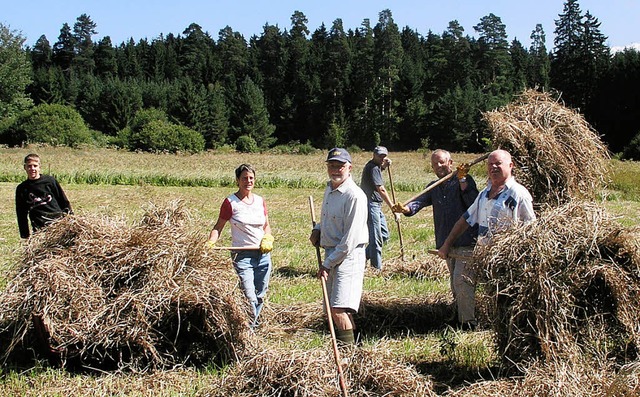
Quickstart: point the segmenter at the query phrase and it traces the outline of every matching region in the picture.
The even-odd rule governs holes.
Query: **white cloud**
[[[640,51],[640,42],[636,42],[626,46],[617,46],[611,47],[611,52],[614,53],[623,51],[626,48],[633,49],[637,51]]]

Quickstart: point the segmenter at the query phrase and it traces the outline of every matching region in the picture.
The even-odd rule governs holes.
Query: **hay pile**
[[[579,361],[584,357],[597,357],[625,362],[637,358],[640,344],[640,309],[640,229],[624,229],[599,206],[593,203],[573,201],[542,213],[536,222],[497,236],[492,245],[476,253],[478,271],[485,271],[487,280],[484,291],[491,295],[493,328],[496,332],[498,349],[506,365],[522,363],[538,358],[546,362],[561,360]]]
[[[526,369],[523,377],[506,380],[479,382],[454,391],[447,395],[451,397],[532,397],[546,396],[551,397],[601,397],[605,396],[628,397],[638,396],[640,392],[640,364],[636,362],[623,366],[617,373],[610,363],[599,363],[587,362],[580,363],[559,361],[551,363],[536,362]]]
[[[515,173],[518,181],[528,188],[533,197],[535,205],[547,204],[557,206],[573,198],[593,199],[599,194],[606,181],[608,152],[595,130],[589,125],[581,114],[560,104],[547,93],[541,93],[534,90],[526,90],[512,103],[500,109],[485,113],[484,117],[491,130],[493,145],[511,152],[517,169]]]
[[[185,363],[227,362],[238,359],[252,342],[246,322],[247,308],[236,285],[237,278],[225,263],[203,255],[201,240],[189,230],[189,215],[179,202],[172,202],[165,208],[151,206],[138,224],[129,227],[122,222],[96,217],[72,215],[61,219],[33,237],[26,248],[22,263],[0,298],[0,351],[3,362],[12,361],[33,349],[39,357],[45,357],[56,364],[65,364],[70,367],[125,368],[138,369],[171,367]]]
[[[332,349],[315,349],[311,350],[267,350],[258,352],[251,358],[238,363],[223,380],[221,385],[215,385],[200,392],[200,396],[296,396],[300,397],[341,396],[334,356]],[[434,396],[432,380],[420,374],[411,366],[397,361],[389,356],[389,352],[371,346],[371,348],[341,349],[341,357],[348,362],[343,368],[346,383],[351,396]]]

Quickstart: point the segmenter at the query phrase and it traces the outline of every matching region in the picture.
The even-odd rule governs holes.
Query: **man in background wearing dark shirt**
[[[433,209],[436,248],[440,248],[446,239],[456,222],[473,202],[479,193],[475,182],[472,177],[467,175],[469,165],[463,164],[457,169],[457,175],[416,198],[405,205],[397,204],[393,206],[393,211],[411,217],[424,207],[431,205]],[[458,323],[464,329],[474,329],[477,323],[475,317],[475,276],[470,263],[478,230],[477,227],[468,229],[456,241],[451,251],[452,255],[447,258],[447,263],[450,274],[450,283],[456,306]],[[431,154],[431,166],[438,178],[443,178],[452,172],[453,161],[449,152],[438,148]],[[432,181],[428,186],[436,182]]]

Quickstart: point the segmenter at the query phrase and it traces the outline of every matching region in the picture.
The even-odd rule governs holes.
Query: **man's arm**
[[[442,246],[438,250],[438,254],[441,258],[446,259],[450,250],[451,245],[467,230],[470,226],[464,217],[460,217],[453,227]]]
[[[376,190],[380,195],[385,203],[390,207],[388,208],[393,208],[394,203],[393,203],[391,198],[385,188],[384,185],[378,185],[377,187],[376,185]]]
[[[17,190],[16,193],[15,202],[16,208],[17,220],[19,229],[20,237],[23,238],[28,238],[30,235],[30,231],[28,217],[28,209],[25,204],[23,199]]]

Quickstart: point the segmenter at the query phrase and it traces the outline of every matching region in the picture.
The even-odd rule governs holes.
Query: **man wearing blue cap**
[[[336,338],[347,345],[355,343],[353,314],[358,311],[362,294],[366,259],[365,248],[368,241],[367,218],[367,199],[364,193],[351,177],[352,164],[350,154],[343,148],[334,148],[329,151],[326,162],[328,175],[330,179],[324,193],[320,221],[311,232],[310,241],[315,246],[320,246],[325,249],[325,257],[317,275],[326,281],[331,314],[336,330]]]
[[[382,176],[382,171],[390,165],[391,161],[388,157],[388,151],[386,147],[382,146],[376,146],[373,151],[373,157],[365,166],[362,173],[360,186],[367,196],[368,202],[368,218],[369,238],[366,255],[373,267],[378,270],[382,270],[382,247],[389,237],[389,232],[385,216],[382,210],[382,206],[383,200],[391,209],[393,206],[393,202],[385,188]]]

